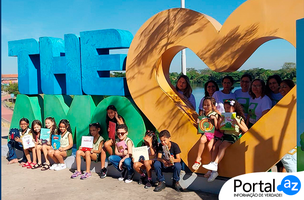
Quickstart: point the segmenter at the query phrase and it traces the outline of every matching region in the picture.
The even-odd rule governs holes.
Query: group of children
[[[154,131],[148,130],[145,134],[142,145],[147,147],[149,156],[149,160],[141,160],[134,162],[132,155],[132,150],[134,146],[133,142],[128,136],[128,128],[122,116],[118,115],[115,106],[111,105],[107,108],[106,122],[108,127],[108,132],[110,132],[109,123],[112,122],[116,124],[116,131],[115,138],[109,138],[106,142],[101,135],[101,125],[98,123],[93,123],[89,125],[89,132],[93,139],[93,148],[89,150],[84,149],[80,146],[76,153],[76,170],[71,176],[72,179],[79,178],[83,180],[92,176],[90,169],[92,161],[101,161],[101,165],[100,178],[105,178],[107,174],[107,168],[105,167],[106,153],[109,154],[108,160],[122,175],[117,179],[126,183],[131,183],[134,175],[134,170],[140,174],[139,184],[144,184],[144,188],[149,188],[153,186],[151,169],[155,170],[159,184],[155,187],[154,191],[158,192],[165,188],[166,184],[162,171],[173,171],[173,186],[178,191],[183,190],[179,183],[179,176],[181,169],[180,149],[178,145],[171,141],[170,133],[166,130],[159,132],[160,145]],[[63,159],[72,154],[73,141],[71,128],[68,120],[62,119],[57,127],[54,118],[50,117],[45,119],[45,128],[50,129],[50,141],[46,143],[42,143],[40,136],[42,124],[39,120],[34,120],[29,128],[30,123],[28,119],[22,118],[19,124],[20,128],[19,132],[20,136],[12,138],[9,136],[10,141],[8,143],[9,152],[7,158],[10,164],[20,162],[20,165],[29,169],[36,169],[41,168],[41,171],[50,170],[58,171],[67,168]],[[22,137],[31,134],[35,146],[23,150]],[[51,140],[53,135],[60,135],[60,148],[54,151]],[[15,149],[25,152],[22,160],[18,161]],[[82,174],[81,169],[81,156],[86,161],[86,170]],[[127,148],[120,150],[116,144],[124,140]],[[43,152],[45,161],[43,164],[41,156]],[[53,162],[53,165],[50,165],[50,158]],[[32,159],[30,153],[30,152],[32,152]]]

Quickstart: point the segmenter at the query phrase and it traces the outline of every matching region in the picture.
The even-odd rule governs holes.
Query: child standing
[[[91,160],[96,161],[97,161],[102,149],[104,138],[100,135],[101,127],[99,123],[93,123],[89,125],[89,127],[90,135],[94,137],[93,142],[93,148],[89,151],[83,151],[81,145],[79,148],[76,153],[76,162],[77,170],[72,174],[71,178],[77,178],[78,176],[82,176],[79,178],[83,180],[90,177],[91,177],[90,167],[91,165]],[[83,157],[85,159],[86,163],[86,170],[84,174],[81,174],[81,157]]]
[[[235,130],[225,130],[222,139],[224,141],[217,141],[215,145],[215,147],[212,152],[211,162],[207,165],[203,165],[203,167],[209,170],[212,170],[212,172],[209,178],[208,177],[208,182],[214,181],[218,174],[217,169],[218,171],[218,165],[224,156],[226,149],[237,141],[241,132],[245,133],[248,129],[244,119],[245,119],[242,106],[235,100],[233,99],[229,99],[224,101],[224,106],[225,112],[236,112],[236,117],[232,122],[235,126]],[[218,124],[221,124],[222,118],[220,118]]]
[[[27,161],[27,157],[26,159],[23,148],[22,141],[19,137],[15,137],[13,140],[9,134],[9,138],[10,140],[7,145],[9,150],[7,159],[8,159],[9,162],[7,163],[10,164],[17,163],[18,161],[16,154],[15,149],[17,149],[23,152],[23,158],[20,163],[20,164],[24,165]],[[23,118],[19,120],[20,131],[19,129],[20,137],[29,134],[30,129],[29,128],[29,121],[27,118]]]
[[[208,141],[208,149],[210,153],[211,153],[214,142],[214,139],[216,132],[215,133],[211,133],[205,132],[207,133],[203,133],[200,139],[200,141],[197,155],[196,160],[192,167],[192,169],[196,171],[201,165],[201,156],[204,150],[205,145]],[[205,97],[204,101],[203,102],[203,115],[207,117],[210,121],[214,127],[217,127],[218,119],[218,115],[215,111],[215,107],[216,103],[215,99],[212,97]],[[197,122],[199,123],[200,120],[198,118]]]
[[[115,147],[115,155],[113,155],[109,156],[109,162],[111,162],[118,171],[122,172],[122,176],[117,179],[120,181],[126,180],[125,181],[125,183],[131,183],[132,181],[133,176],[134,172],[131,157],[132,153],[133,143],[131,139],[127,137],[128,133],[128,129],[126,125],[124,124],[119,124],[116,129],[118,138],[119,139],[117,143],[125,141],[124,142],[125,147],[121,150],[116,144]],[[127,173],[127,178],[125,179],[125,173]]]
[[[143,184],[147,176],[149,178],[145,184],[144,188],[147,188],[145,189],[152,187],[152,177],[151,170],[153,166],[155,160],[157,147],[158,146],[157,137],[155,133],[153,131],[147,130],[145,134],[144,141],[142,146],[148,146],[149,160],[145,160],[137,162],[135,162],[133,166],[134,170],[138,172],[140,175],[139,184]],[[146,170],[147,174],[142,171],[145,170]]]
[[[45,162],[43,165],[43,169],[42,167],[41,171],[45,171],[49,169],[50,169],[50,162],[48,158],[48,151],[52,150],[51,142],[52,136],[57,134],[57,128],[55,120],[53,117],[47,117],[45,120],[45,127],[49,129],[50,129],[50,138],[48,143],[40,145],[38,145],[37,150],[37,156],[38,158],[41,157],[41,148],[44,154]]]
[[[104,147],[101,152],[101,167],[100,178],[105,178],[107,174],[107,168],[105,168],[106,151],[107,153],[108,151],[109,155],[113,155],[113,150],[112,148],[115,144],[115,140],[117,140],[117,135],[114,135],[116,136],[112,138],[108,137],[110,138],[105,142]],[[108,133],[110,132],[110,128],[109,123],[112,122],[116,124],[116,128],[118,124],[124,124],[124,120],[123,117],[118,114],[117,111],[116,107],[113,105],[109,105],[107,108],[106,121]]]
[[[70,124],[68,120],[64,119],[62,119],[59,123],[59,127],[57,131],[59,135],[61,135],[60,143],[60,147],[58,150],[54,150],[54,149],[48,151],[48,154],[53,161],[56,162],[49,168],[56,171],[61,170],[66,168],[66,164],[64,162],[63,158],[71,155],[72,153],[73,141]]]
[[[157,154],[157,159],[154,163],[154,168],[159,182],[158,186],[153,191],[158,192],[162,190],[166,187],[165,179],[162,173],[164,171],[174,172],[173,173],[173,186],[175,190],[179,192],[183,190],[179,183],[180,178],[181,164],[181,160],[180,155],[181,151],[178,145],[178,144],[175,143],[171,141],[171,137],[169,131],[165,130],[164,130],[160,132],[159,137],[161,142],[158,147]]]

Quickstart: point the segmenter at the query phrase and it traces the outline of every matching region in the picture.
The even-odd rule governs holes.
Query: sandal
[[[31,163],[30,162],[26,162],[26,163],[21,166],[23,167],[29,167]]]
[[[48,164],[44,164],[41,170],[41,171],[45,171],[50,169],[50,165]]]
[[[28,169],[32,169],[35,164],[36,166],[36,163],[30,163],[30,165],[26,168]]]
[[[35,164],[36,165],[32,166],[32,169],[36,169],[42,167],[42,164],[37,164],[39,163]]]
[[[197,170],[198,170],[201,165],[201,162],[197,162],[197,161],[193,164],[192,169],[196,171]]]

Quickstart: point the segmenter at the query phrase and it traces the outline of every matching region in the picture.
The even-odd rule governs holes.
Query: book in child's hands
[[[236,113],[234,112],[230,113],[222,113],[221,116],[222,117],[222,121],[220,125],[220,130],[234,130],[235,128],[235,124],[233,123],[233,119],[237,118],[236,117]]]
[[[35,143],[34,143],[32,134],[27,134],[23,136],[22,137],[22,144],[24,149],[26,149],[30,148],[35,147]]]
[[[52,135],[52,147],[55,151],[56,150],[60,148],[60,143],[61,135]]]
[[[10,128],[9,134],[11,137],[10,136],[11,140],[15,140],[13,139],[17,137],[20,138],[20,133],[18,129],[16,128],[12,128],[11,130]]]
[[[109,138],[113,140],[115,140],[116,125],[117,124],[111,121],[109,121]]]
[[[117,148],[120,153],[124,152],[123,151],[127,149],[127,145],[124,140],[121,141],[116,143]]]
[[[210,119],[205,116],[199,116],[198,131],[200,133],[214,133],[215,129],[214,125],[212,124]]]
[[[82,136],[81,146],[81,150],[84,151],[91,151],[91,150],[93,147],[93,143],[94,137],[92,136]]]
[[[47,144],[50,140],[50,129],[45,128],[41,128],[40,136],[41,144]]]
[[[133,147],[132,154],[132,156],[134,160],[134,162],[144,161],[145,160],[149,160],[148,146],[147,148],[147,146],[144,146],[140,147]]]

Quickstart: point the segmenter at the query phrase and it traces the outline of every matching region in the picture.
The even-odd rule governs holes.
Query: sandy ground
[[[28,200],[52,200],[56,199],[61,200],[68,200],[77,199],[81,200],[104,199],[130,199],[134,200],[138,199],[142,200],[157,199],[178,199],[193,200],[197,199],[210,200],[214,200],[219,199],[217,195],[206,193],[191,191],[186,191],[179,193],[167,186],[163,191],[157,193],[153,191],[154,187],[149,189],[144,189],[143,185],[139,185],[134,181],[128,184],[118,181],[117,178],[109,177],[101,180],[95,172],[88,180],[70,179],[72,172],[68,169],[57,171],[44,171],[23,168],[17,164],[8,165],[5,157],[1,157],[1,182],[2,180],[1,189],[1,199],[6,200],[13,200],[17,199]],[[6,137],[8,133],[8,128],[2,127],[2,140],[1,144],[6,146]]]

